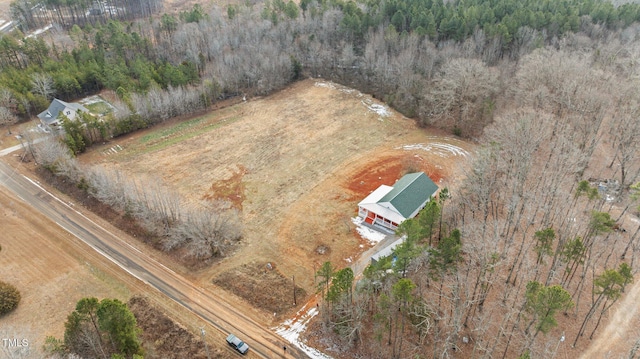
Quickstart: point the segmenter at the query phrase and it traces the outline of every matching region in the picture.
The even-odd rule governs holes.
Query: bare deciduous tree
[[[51,136],[40,142],[34,145],[34,155],[36,162],[55,173],[62,167],[68,166],[64,163],[73,161],[73,159],[68,148],[55,137]]]
[[[204,209],[192,210],[182,215],[182,220],[177,225],[173,227],[169,237],[164,244],[166,250],[185,245],[194,257],[201,259],[207,259],[216,256],[221,256],[225,255],[226,250],[231,246],[233,241],[237,241],[241,236],[240,228],[236,213],[232,211],[223,211],[219,203],[216,207],[206,206],[203,204]]]
[[[18,120],[15,114],[16,102],[12,93],[8,89],[4,88],[0,88],[0,126],[4,126],[8,128]],[[11,134],[10,128],[7,134]]]
[[[47,74],[43,73],[33,73],[31,79],[32,91],[48,100],[52,97],[55,91],[53,85],[53,80],[51,76]]]
[[[494,97],[499,87],[499,78],[497,70],[490,68],[480,61],[475,59],[458,58],[449,61],[444,65],[440,73],[435,77],[433,86],[425,89],[426,106],[420,110],[429,119],[431,124],[436,124],[436,121],[443,121],[443,127],[457,128],[468,134],[477,134],[491,119],[490,115],[494,105]]]
[[[640,141],[637,140],[640,136],[640,126],[638,126],[638,118],[640,118],[640,98],[637,93],[638,81],[623,81],[627,84],[615,107],[616,112],[611,119],[609,132],[614,153],[610,167],[617,162],[620,175],[620,186],[623,191],[627,189],[630,183],[633,183],[637,178],[640,171],[640,166],[638,166],[638,156],[640,153]]]
[[[9,126],[15,123],[17,120],[16,116],[6,107],[0,106],[0,126],[5,126],[6,129],[8,129],[8,134],[11,134],[11,130],[10,130]]]

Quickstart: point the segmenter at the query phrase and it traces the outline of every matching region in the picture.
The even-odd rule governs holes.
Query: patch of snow
[[[316,82],[315,81],[314,86],[319,87],[334,89],[336,88],[334,84],[330,82]]]
[[[34,37],[43,33],[48,30],[52,28],[53,26],[54,25],[50,24],[44,28],[38,29],[32,33],[25,37],[29,38]]]
[[[275,333],[279,335],[292,344],[307,354],[311,359],[331,359],[333,358],[314,348],[312,348],[300,341],[299,336],[305,329],[310,320],[316,315],[318,314],[318,310],[314,306],[301,315],[300,313],[303,309],[296,314],[295,319],[291,319],[287,320],[275,329]]]
[[[422,150],[433,153],[441,157],[445,158],[453,156],[459,156],[466,157],[470,154],[466,150],[462,149],[462,148],[452,144],[440,142],[434,142],[430,143],[421,143],[404,145],[400,147],[397,147],[397,149],[401,149],[409,151],[412,150]]]
[[[6,28],[8,27],[12,24],[11,20],[10,22],[6,22],[6,20],[0,20],[0,31],[2,31]]]
[[[387,107],[381,104],[378,104],[374,103],[370,100],[362,100],[361,102],[368,110],[377,114],[381,116],[380,120],[382,121],[382,116],[383,117],[388,117],[392,114],[391,113]]]
[[[364,95],[360,92],[354,89],[335,84],[336,83],[330,82],[318,81],[314,83],[314,86],[332,89],[336,89],[343,93],[348,94],[355,94],[359,97],[363,96]]]
[[[377,231],[368,227],[363,225],[363,219],[360,217],[352,218],[352,222],[356,225],[356,230],[361,237],[368,240],[371,244],[375,244],[383,240],[386,236],[385,234]]]

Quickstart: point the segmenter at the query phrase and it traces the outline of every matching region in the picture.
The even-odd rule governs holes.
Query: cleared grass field
[[[244,228],[243,239],[237,251],[227,258],[195,274],[203,286],[209,286],[217,276],[233,272],[244,278],[252,277],[245,268],[259,268],[261,264],[271,263],[282,277],[292,279],[308,293],[315,293],[314,272],[326,260],[340,267],[346,266],[372,245],[357,235],[350,219],[356,215],[358,202],[381,184],[392,184],[410,168],[422,170],[444,185],[452,185],[457,165],[465,162],[468,144],[437,132],[416,127],[414,121],[399,115],[369,96],[333,83],[310,79],[297,83],[273,96],[251,100],[196,118],[166,124],[116,140],[83,156],[81,161],[115,168],[141,178],[159,178],[167,185],[181,194],[186,205],[194,205],[203,200],[226,199],[240,209]],[[277,293],[282,293],[283,308],[289,308],[291,288],[279,281],[263,285]],[[105,151],[105,147],[119,146],[120,151]]]

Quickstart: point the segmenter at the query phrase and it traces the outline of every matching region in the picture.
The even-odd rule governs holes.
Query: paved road
[[[247,342],[251,348],[250,353],[261,358],[282,358],[283,346],[287,346],[287,358],[309,358],[306,354],[288,343],[282,338],[238,311],[220,295],[199,287],[183,277],[116,236],[106,228],[97,224],[69,205],[48,192],[36,182],[16,172],[4,162],[0,161],[0,183],[38,211],[75,236],[133,276],[159,291],[186,308],[225,334],[230,332],[234,333]]]
[[[24,148],[23,144],[20,144],[0,150],[0,157],[5,156],[13,152],[20,150]],[[34,140],[33,140],[32,144],[36,144],[41,142],[47,139],[47,136],[41,136],[43,137],[39,137]]]
[[[18,145],[17,145],[0,150],[0,157],[7,155],[24,147],[20,144]]]

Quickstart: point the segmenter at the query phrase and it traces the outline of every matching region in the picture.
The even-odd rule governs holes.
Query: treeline
[[[23,41],[19,41],[9,36],[5,36],[0,39],[0,65],[2,69],[0,80],[11,93],[11,107],[17,116],[32,116],[47,107],[51,98],[73,99],[105,89],[111,89],[118,92],[124,100],[130,92],[136,93],[149,91],[153,87],[164,89],[198,83],[200,79],[197,64],[185,61],[174,65],[159,57],[150,40],[125,27],[124,23],[112,21],[103,26],[82,30],[76,26],[70,32],[70,36],[77,40],[77,46],[70,51],[57,52],[56,48],[50,48],[42,38],[28,38]],[[91,35],[92,42],[84,40]]]
[[[299,9],[293,2],[274,1],[265,3],[263,8],[231,6],[224,10],[216,8],[208,14],[199,5],[175,15],[167,14],[147,21],[98,23],[92,26],[72,27],[67,40],[50,42],[43,37],[26,38],[20,33],[0,38],[0,81],[11,96],[0,105],[15,116],[26,118],[41,112],[53,97],[69,100],[106,89],[116,92],[123,102],[133,104],[132,98],[179,88],[198,93],[197,105],[192,102],[176,112],[198,111],[221,99],[243,93],[263,95],[281,88],[302,75],[323,76],[373,94],[407,115],[418,119],[420,123],[436,125],[466,136],[475,136],[493,118],[496,96],[501,90],[499,71],[491,66],[506,60],[516,60],[535,49],[549,44],[557,47],[576,31],[595,40],[612,39],[615,30],[625,26],[635,19],[636,5],[613,7],[605,1],[513,2],[505,1],[491,2],[385,2],[303,1]],[[480,78],[484,79],[452,91],[450,75],[465,73],[464,78]],[[447,32],[447,22],[465,23],[463,34],[455,35]],[[434,17],[433,27],[417,19],[430,14]],[[145,108],[153,110],[154,99],[145,99]],[[630,37],[634,31],[632,27],[619,35]],[[506,28],[509,34],[497,32],[496,27]],[[128,107],[134,115],[140,108]],[[57,39],[64,34],[53,32]],[[570,17],[571,26],[564,26]],[[425,33],[421,29],[434,28]]]
[[[89,25],[104,24],[111,20],[131,20],[150,17],[163,9],[163,3],[159,0],[74,0],[69,1],[49,0],[13,0],[10,6],[12,20],[19,22],[19,28],[23,31],[31,31],[54,24],[68,29],[74,25]]]
[[[419,0],[414,1],[392,0],[362,0],[356,1],[334,0],[301,0],[300,5],[304,11],[310,10],[313,17],[330,8],[340,8],[345,16],[340,25],[348,35],[359,37],[367,33],[372,28],[389,24],[398,32],[415,32],[437,42],[450,40],[463,41],[479,29],[492,38],[496,38],[507,48],[518,39],[520,28],[527,28],[546,32],[547,37],[561,36],[565,33],[578,31],[584,16],[588,16],[590,22],[602,24],[611,29],[619,29],[640,20],[639,5],[628,3],[616,8],[610,1],[590,0],[563,0],[559,1],[547,0],[528,0],[524,1],[508,0],[483,1],[479,0],[463,1]],[[274,9],[282,9],[283,0],[276,0],[266,3]]]
[[[224,202],[204,202],[196,205],[184,206],[179,195],[169,189],[157,180],[146,178],[131,178],[119,171],[111,171],[98,166],[83,166],[73,157],[66,146],[53,137],[36,144],[29,136],[25,135],[26,146],[36,162],[54,174],[70,181],[86,194],[92,197],[141,227],[146,240],[151,239],[153,245],[164,251],[182,250],[182,257],[190,263],[204,261],[225,256],[241,238],[242,230],[236,211]]]

